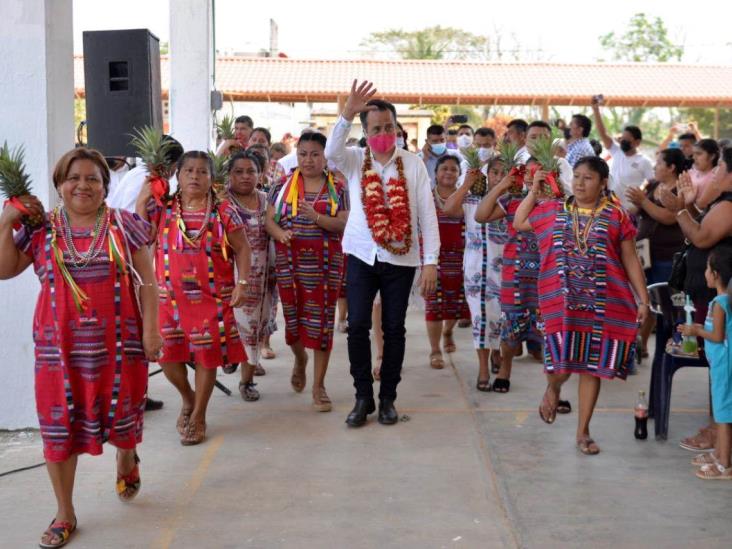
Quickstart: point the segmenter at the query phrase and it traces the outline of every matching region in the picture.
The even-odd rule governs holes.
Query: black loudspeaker
[[[162,131],[162,111],[159,39],[146,29],[104,31],[85,31],[83,37],[86,111],[88,146],[99,150],[106,156],[136,156],[134,149],[129,145],[130,135],[137,127],[152,126]]]

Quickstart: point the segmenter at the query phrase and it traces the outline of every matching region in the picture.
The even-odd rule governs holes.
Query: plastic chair
[[[657,440],[666,440],[668,431],[673,374],[678,370],[684,367],[708,367],[708,363],[703,355],[695,357],[668,352],[667,345],[673,337],[677,325],[685,321],[685,312],[682,305],[675,305],[667,283],[658,283],[648,286],[651,304],[651,309],[656,315],[657,320],[656,333],[656,343],[652,365],[651,379],[649,391],[649,417],[654,417],[655,436]]]

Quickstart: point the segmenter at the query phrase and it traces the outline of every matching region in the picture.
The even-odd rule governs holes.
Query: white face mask
[[[464,148],[468,147],[472,144],[473,140],[472,136],[464,134],[457,137],[457,144],[459,148]]]
[[[478,150],[478,154],[481,161],[483,162],[487,162],[493,155],[493,148],[489,147],[480,147]]]
[[[397,137],[396,144],[397,147],[403,149],[405,145],[405,143],[404,138],[400,136],[401,137]]]

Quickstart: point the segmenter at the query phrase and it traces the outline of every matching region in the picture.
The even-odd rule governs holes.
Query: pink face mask
[[[379,135],[368,137],[367,141],[370,149],[377,154],[382,154],[387,152],[395,146],[396,142],[396,134],[379,134]]]

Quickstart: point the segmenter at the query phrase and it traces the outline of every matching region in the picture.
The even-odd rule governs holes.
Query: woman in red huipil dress
[[[53,174],[54,183],[64,204],[45,216],[40,202],[33,196],[20,197],[21,204],[40,220],[38,227],[23,226],[13,240],[13,225],[21,220],[21,211],[8,205],[0,218],[0,279],[7,279],[19,275],[32,263],[41,283],[33,324],[36,404],[45,459],[58,504],[56,516],[41,539],[41,546],[53,547],[66,543],[77,527],[72,497],[78,454],[100,455],[105,441],[117,447],[117,496],[125,502],[134,498],[140,490],[140,476],[136,448],[141,441],[147,382],[147,359],[155,360],[162,345],[157,322],[157,294],[152,263],[147,247],[149,226],[136,215],[108,208],[104,202],[109,183],[109,168],[99,152],[79,147],[67,153],[58,161]],[[140,296],[142,309],[138,306],[133,285],[133,272],[141,276]]]
[[[156,273],[160,290],[160,326],[164,341],[163,355],[159,361],[168,379],[179,391],[183,401],[177,427],[183,445],[197,445],[205,439],[207,406],[215,381],[216,367],[247,360],[237,328],[232,307],[239,307],[245,302],[250,261],[250,250],[242,222],[233,206],[226,200],[219,200],[213,192],[211,178],[213,169],[206,153],[199,151],[189,151],[179,159],[177,173],[179,189],[174,196],[158,204],[151,196],[149,181],[144,185],[137,202],[137,212],[151,220],[155,242]],[[188,383],[186,363],[195,364],[195,391]],[[239,274],[235,281],[234,260]]]
[[[443,345],[445,353],[452,353],[456,351],[453,335],[453,330],[458,320],[471,318],[464,292],[463,275],[463,259],[465,244],[464,217],[451,217],[444,212],[446,199],[455,191],[460,172],[460,159],[453,156],[444,156],[438,161],[436,169],[436,186],[433,192],[438,220],[440,236],[440,253],[438,265],[438,278],[435,292],[425,295],[425,318],[431,347],[430,364],[432,368],[439,369],[444,368],[444,361],[440,346],[440,339],[444,340]]]

